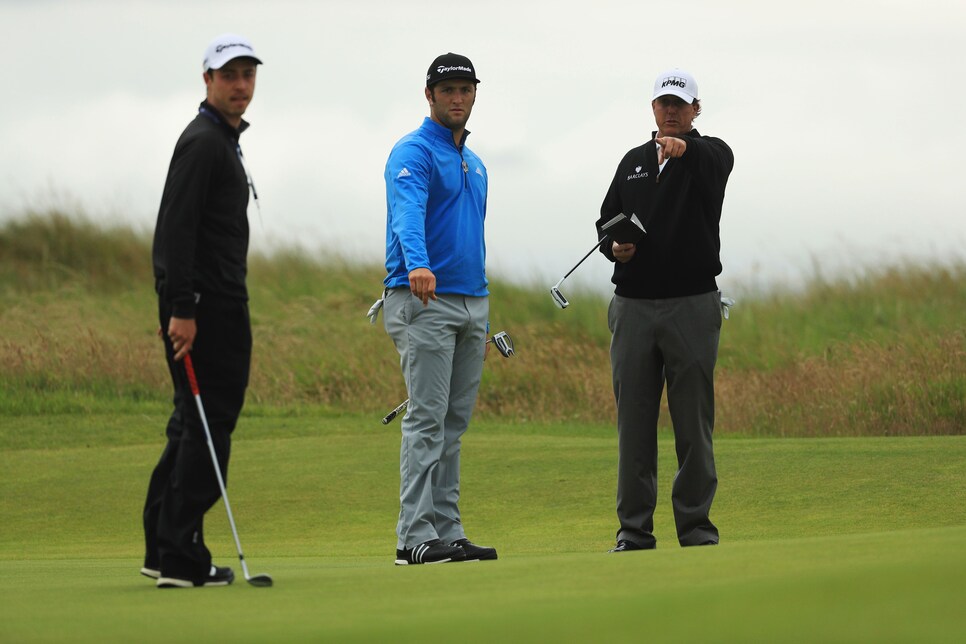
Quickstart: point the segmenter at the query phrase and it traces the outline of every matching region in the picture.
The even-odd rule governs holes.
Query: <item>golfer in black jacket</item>
[[[203,515],[221,496],[202,426],[181,360],[191,352],[221,470],[226,477],[232,432],[241,411],[248,382],[252,346],[246,282],[249,229],[247,215],[250,182],[243,161],[238,137],[249,125],[242,119],[254,92],[258,58],[249,40],[228,33],[215,39],[206,50],[203,67],[207,98],[176,144],[165,183],[153,242],[153,262],[165,354],[174,385],[174,409],[167,425],[167,444],[151,477],[143,515],[146,549],[142,574],[157,580],[158,587],[228,586],[235,579],[231,568],[214,566],[203,536]]]
[[[714,420],[714,372],[722,317],[721,298],[715,279],[721,271],[719,225],[726,184],[734,162],[732,150],[720,139],[700,135],[691,123],[701,112],[696,82],[689,73],[674,68],[656,79],[651,105],[658,129],[648,142],[629,151],[622,160],[601,207],[597,228],[617,214],[636,215],[648,233],[635,244],[612,238],[601,244],[601,252],[614,263],[615,294],[607,312],[612,337],[611,352],[613,384],[617,406],[619,449],[617,499],[618,531],[615,552],[655,548],[653,517],[657,494],[657,423],[665,380],[678,464],[671,495],[678,540],[682,546],[718,544],[719,534],[709,515],[717,484],[712,439]]]

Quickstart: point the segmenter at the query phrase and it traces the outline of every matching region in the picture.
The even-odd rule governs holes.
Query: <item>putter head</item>
[[[503,357],[508,358],[512,357],[514,354],[514,349],[512,340],[506,331],[495,333],[491,339],[491,340],[497,348]]]
[[[273,586],[273,580],[270,575],[266,574],[260,574],[252,576],[246,579],[249,584],[253,586],[260,587],[269,587]]]
[[[553,286],[550,290],[551,295],[555,303],[560,309],[564,309],[569,306],[569,302],[563,295],[559,290],[558,286]]]

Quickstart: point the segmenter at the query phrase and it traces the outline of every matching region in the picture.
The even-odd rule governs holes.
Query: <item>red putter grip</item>
[[[193,395],[198,396],[200,392],[197,381],[190,354],[189,353],[185,355],[183,360],[190,387]]]

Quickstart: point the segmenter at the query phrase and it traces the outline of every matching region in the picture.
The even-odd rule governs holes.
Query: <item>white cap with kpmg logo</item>
[[[232,60],[236,58],[246,57],[255,60],[257,64],[262,64],[251,43],[247,38],[234,34],[222,34],[214,39],[206,49],[203,64],[203,71],[219,69]]]
[[[656,80],[654,86],[653,100],[665,95],[673,95],[685,101],[690,104],[694,101],[698,99],[698,88],[696,82],[691,74],[681,69],[674,68],[659,75]]]

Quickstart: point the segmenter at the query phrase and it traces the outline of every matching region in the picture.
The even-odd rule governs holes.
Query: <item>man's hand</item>
[[[427,268],[418,268],[411,271],[408,276],[411,291],[413,295],[422,301],[424,307],[427,306],[430,299],[437,300],[435,292],[436,284],[436,279],[434,274]]]
[[[195,319],[188,319],[172,317],[169,322],[167,334],[171,341],[175,352],[174,361],[180,361],[192,349],[197,330]]]
[[[658,151],[658,164],[663,163],[665,159],[676,158],[680,158],[685,154],[687,147],[687,143],[682,139],[671,137],[658,137],[654,140],[659,144]]]
[[[621,244],[615,241],[612,243],[612,253],[615,259],[616,260],[622,263],[628,262],[634,255],[636,251],[636,245],[632,243],[627,243]]]

